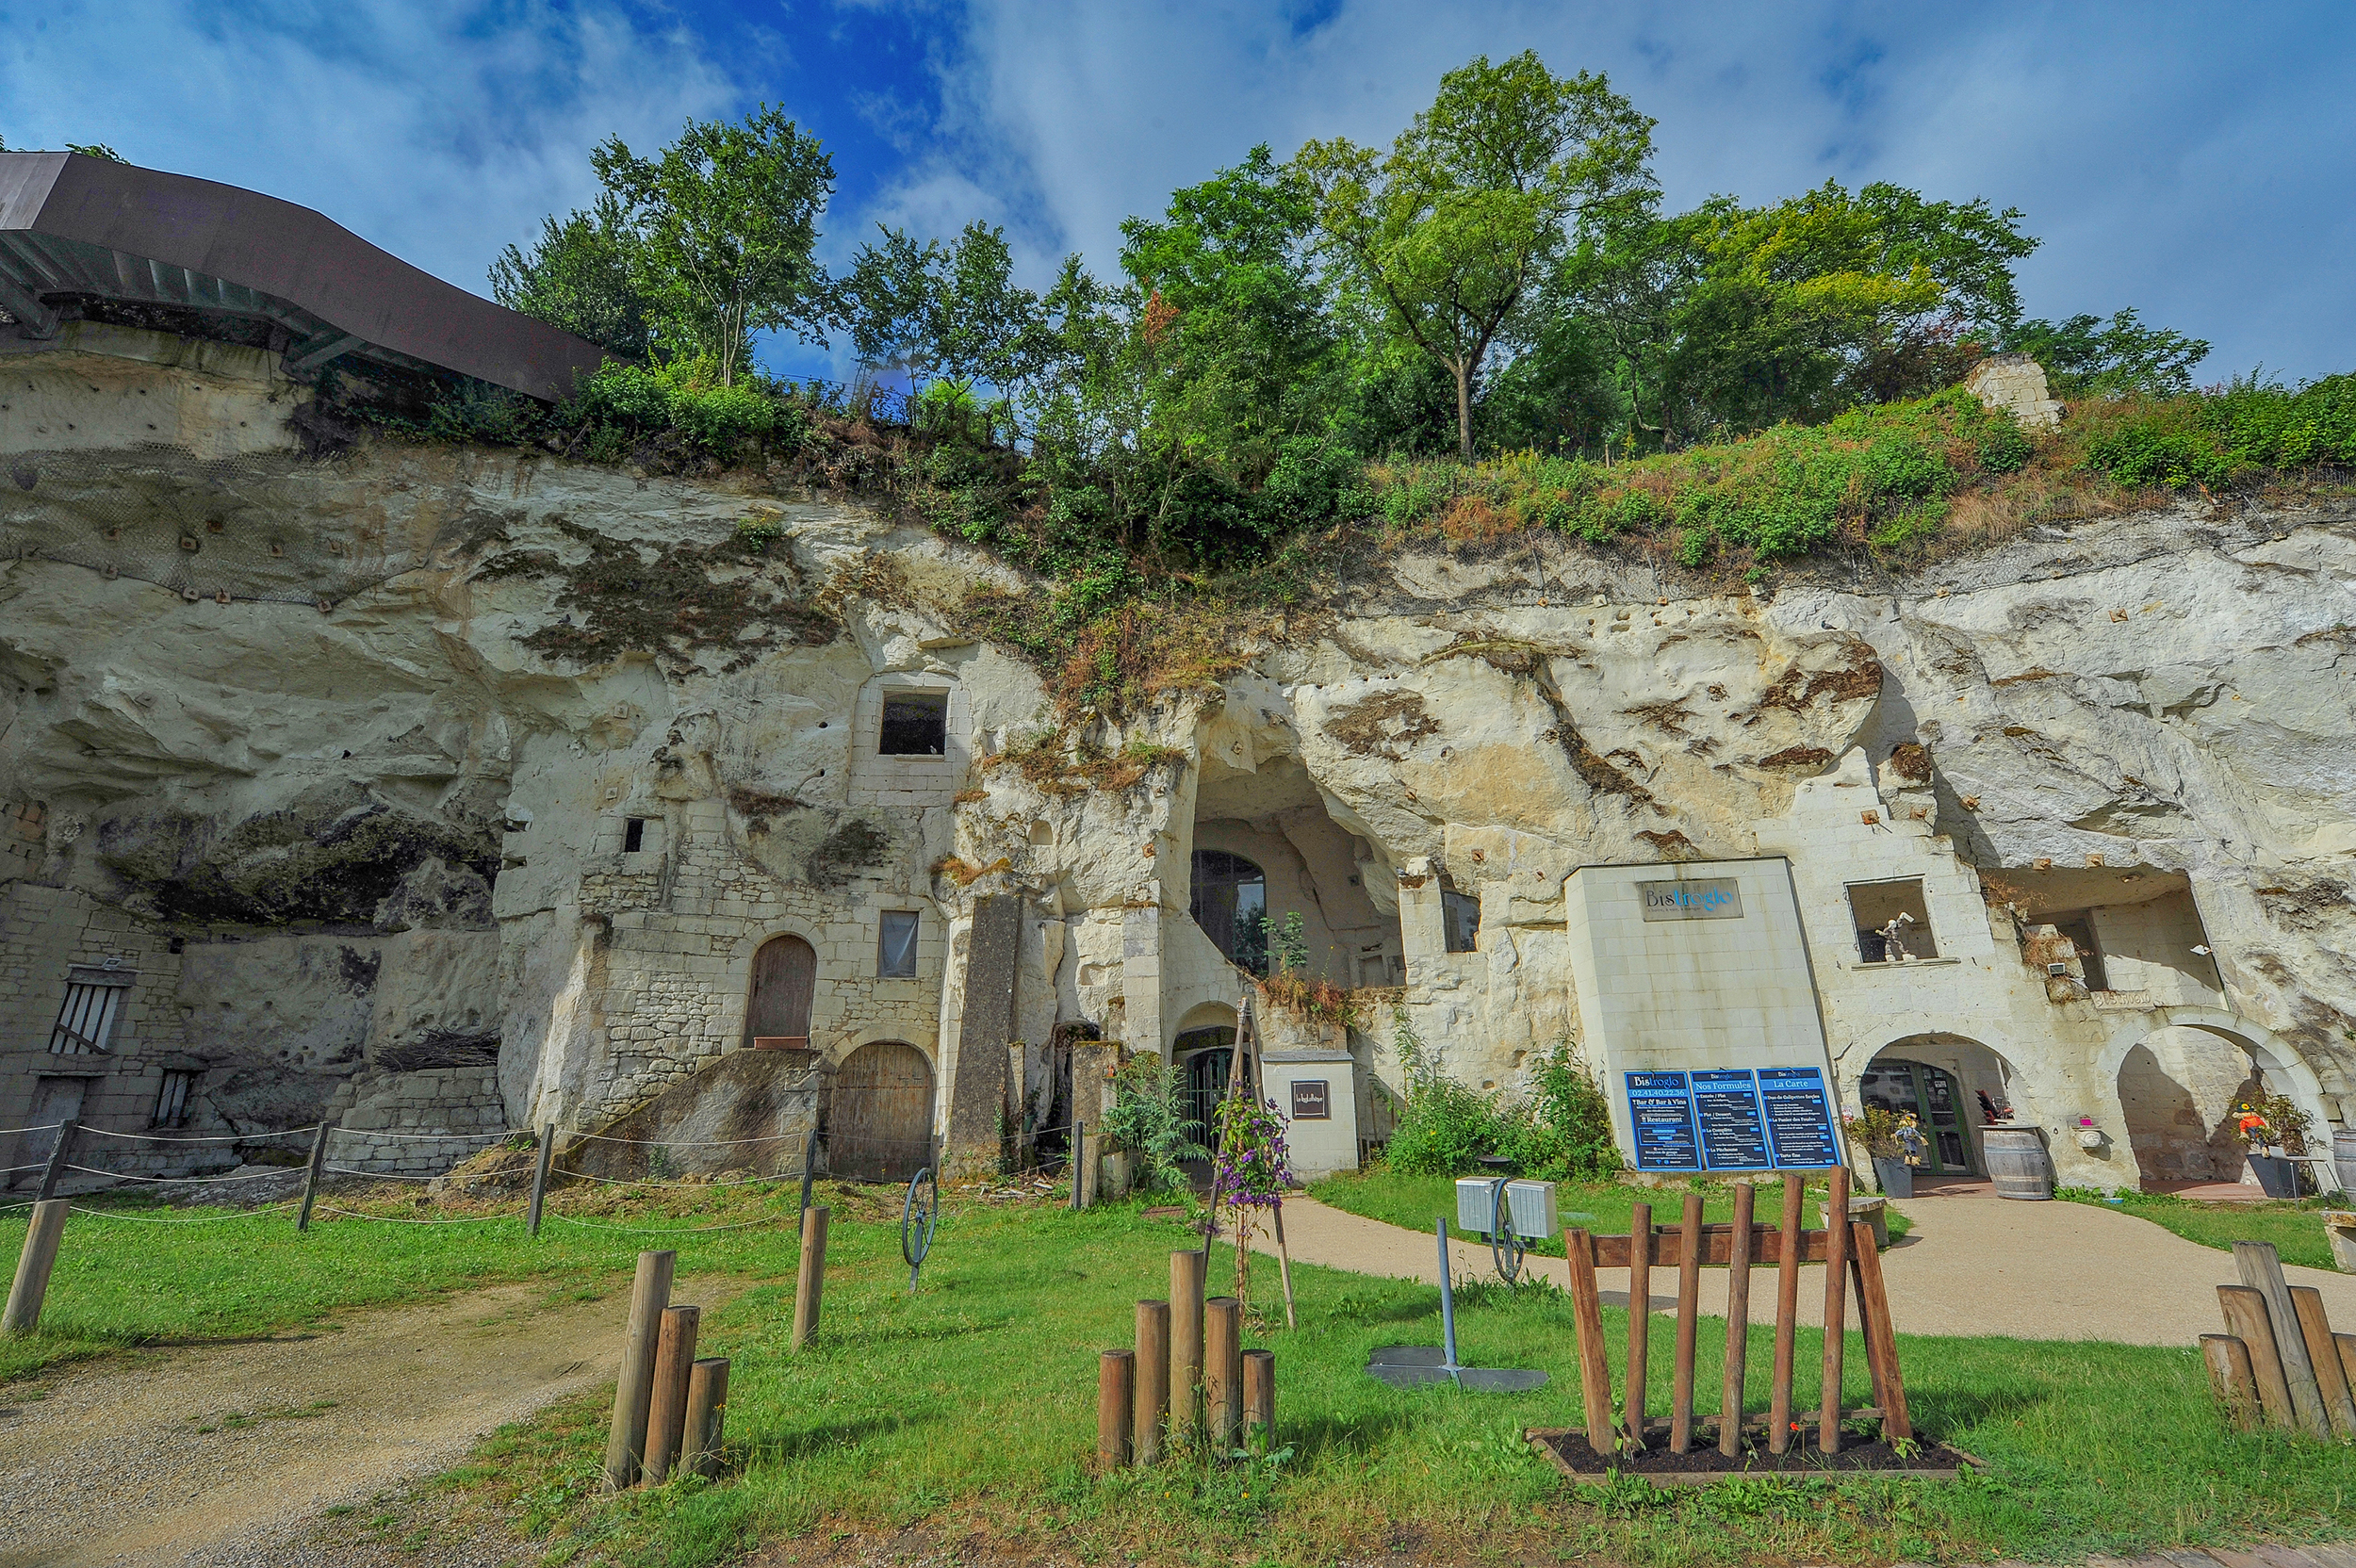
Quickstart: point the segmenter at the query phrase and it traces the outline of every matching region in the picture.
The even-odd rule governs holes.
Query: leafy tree
[[[109,145],[103,143],[80,144],[67,143],[66,150],[72,153],[115,162],[128,162],[125,158]],[[9,152],[4,139],[0,139],[0,152]]]
[[[617,136],[597,146],[591,160],[601,181],[618,202],[636,238],[629,253],[632,276],[667,334],[675,330],[713,359],[726,387],[749,355],[749,335],[760,330],[792,328],[803,340],[822,344],[835,315],[831,283],[812,256],[819,218],[833,189],[830,155],[778,110],[763,104],[740,125],[693,122],[657,159],[638,158]]]
[[[2057,324],[2042,320],[2021,320],[2005,335],[2004,346],[2010,351],[2032,354],[2049,370],[2053,390],[2065,396],[2105,395],[2133,392],[2177,396],[2193,391],[2191,369],[2209,354],[2210,343],[2168,329],[2145,326],[2134,308],[2117,312],[2107,322],[2090,314],[2076,315]]]
[[[1596,74],[1557,79],[1528,51],[1494,67],[1484,56],[1443,78],[1435,103],[1395,140],[1388,156],[1341,139],[1306,143],[1291,166],[1315,201],[1321,247],[1346,288],[1358,292],[1390,327],[1448,368],[1455,381],[1459,458],[1473,459],[1472,407],[1476,384],[1492,348],[1515,326],[1518,315],[1568,240],[1569,224],[1641,199],[1655,188],[1647,168],[1652,124]]]
[[[510,243],[488,270],[494,298],[505,305],[631,358],[646,360],[654,347],[647,300],[640,293],[633,272],[639,240],[618,199],[610,191],[601,193],[592,211],[576,211],[564,220],[545,218],[542,237],[528,254]]]
[[[1011,253],[1002,229],[975,221],[949,244],[915,240],[904,231],[882,228],[883,243],[861,245],[842,293],[855,350],[867,364],[902,366],[922,380],[945,377],[969,396],[981,384],[1009,394],[1041,372],[1055,350],[1039,296],[1013,283]]]

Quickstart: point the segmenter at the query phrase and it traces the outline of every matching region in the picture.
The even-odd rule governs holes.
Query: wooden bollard
[[[1203,1416],[1202,1401],[1204,1378],[1204,1291],[1206,1254],[1191,1249],[1171,1252],[1170,1338],[1170,1393],[1173,1425],[1190,1431],[1199,1430]]]
[[[699,1328],[699,1307],[687,1305],[667,1307],[663,1314],[650,1397],[647,1433],[641,1477],[647,1484],[660,1484],[670,1475],[682,1445],[685,1431],[688,1387]]]
[[[1772,1453],[1782,1454],[1791,1447],[1796,1324],[1805,1199],[1804,1182],[1797,1174],[1783,1177],[1783,1199],[1778,1243],[1777,1289],[1774,1369],[1771,1392],[1769,1446]]]
[[[676,1265],[675,1250],[640,1252],[632,1286],[629,1319],[603,1470],[609,1487],[619,1490],[634,1484],[643,1458],[661,1320],[667,1304]]]
[[[1671,1451],[1681,1454],[1691,1450],[1694,1395],[1700,1261],[1703,1249],[1703,1197],[1695,1191],[1684,1195],[1680,1237],[1680,1252],[1670,1443]]]
[[[2231,1247],[2243,1284],[2263,1292],[2275,1335],[2275,1346],[2298,1423],[2311,1435],[2327,1441],[2331,1435],[2331,1421],[2325,1406],[2318,1372],[2309,1355],[2275,1247],[2267,1243],[2234,1241]]]
[[[2294,1286],[2287,1289],[2311,1363],[2316,1376],[2323,1403],[2334,1432],[2343,1438],[2356,1436],[2356,1397],[2351,1395],[2350,1381],[2340,1361],[2320,1292],[2317,1288]]]
[[[1639,1201],[1631,1206],[1628,1303],[1628,1334],[1624,1403],[1627,1444],[1632,1450],[1642,1451],[1645,1446],[1649,1319],[1649,1276],[1653,1249],[1650,1203]]]
[[[729,1367],[727,1358],[705,1358],[694,1362],[689,1379],[684,1432],[679,1466],[682,1471],[712,1479],[719,1474]]]
[[[1242,1355],[1243,1427],[1247,1442],[1256,1429],[1264,1441],[1272,1440],[1274,1416],[1273,1352],[1266,1349],[1248,1349]]]
[[[1744,1405],[1749,1318],[1749,1284],[1756,1188],[1744,1182],[1735,1187],[1735,1208],[1728,1264],[1726,1349],[1722,1381],[1718,1448],[1723,1457],[1737,1457],[1741,1452]]]
[[[0,1331],[12,1335],[31,1334],[37,1329],[70,1205],[67,1200],[53,1199],[35,1202],[0,1326]]]
[[[818,1327],[825,1269],[825,1260],[830,1208],[818,1204],[804,1211],[794,1315],[791,1348],[798,1352],[812,1341]]]
[[[1167,1300],[1147,1299],[1137,1302],[1133,1452],[1136,1464],[1157,1465],[1163,1457],[1164,1431],[1170,1412],[1170,1306]]]
[[[2250,1352],[2242,1340],[2230,1334],[2201,1334],[2201,1343],[2213,1394],[2225,1409],[2234,1429],[2247,1433],[2258,1429],[2261,1420]]]
[[[1241,1304],[1235,1297],[1216,1297],[1204,1302],[1204,1344],[1203,1394],[1205,1415],[1214,1450],[1224,1455],[1239,1445],[1243,1412]]]
[[[1099,1427],[1097,1442],[1098,1470],[1106,1472],[1125,1466],[1129,1461],[1134,1422],[1134,1394],[1135,1352],[1123,1349],[1104,1350],[1100,1357],[1099,1403]]]
[[[1615,1452],[1609,1369],[1602,1337],[1601,1302],[1595,1276],[1595,1249],[1591,1234],[1581,1228],[1565,1232],[1564,1243],[1573,1308],[1577,1352],[1579,1360],[1583,1419],[1589,1446],[1600,1457]]]
[[[2264,1293],[2250,1286],[2218,1285],[2217,1291],[2229,1333],[2242,1341],[2251,1365],[2253,1385],[2266,1424],[2282,1430],[2296,1429],[2298,1421],[2272,1331]]]
[[[2356,1390],[2356,1333],[2334,1332],[2333,1337],[2344,1374],[2352,1390]]]
[[[1845,1349],[1845,1308],[1848,1292],[1846,1255],[1850,1223],[1848,1210],[1850,1173],[1845,1165],[1833,1167],[1829,1174],[1829,1194],[1825,1203],[1826,1224],[1825,1291],[1824,1319],[1824,1333],[1819,1413],[1818,1448],[1826,1455],[1839,1453],[1841,1443],[1843,1354]]]

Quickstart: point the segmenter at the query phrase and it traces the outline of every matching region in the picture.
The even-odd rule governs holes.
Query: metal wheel
[[[1500,1177],[1492,1182],[1492,1205],[1490,1233],[1493,1260],[1501,1278],[1510,1284],[1516,1281],[1527,1253],[1526,1242],[1514,1232],[1507,1192],[1508,1179]]]
[[[940,1205],[938,1184],[931,1168],[927,1167],[911,1179],[904,1204],[901,1235],[903,1257],[910,1266],[909,1292],[915,1292],[922,1265],[929,1251],[939,1218]]]

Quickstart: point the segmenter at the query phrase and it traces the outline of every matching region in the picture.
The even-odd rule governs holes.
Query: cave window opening
[[[1939,957],[1921,878],[1854,884],[1847,890],[1860,958],[1867,965]]]
[[[919,918],[915,911],[886,910],[882,912],[880,922],[877,973],[880,978],[914,978],[917,974],[917,939]]]
[[[2107,992],[2111,989],[2103,958],[2096,940],[2090,910],[2048,917],[2058,935],[2070,940],[2083,967],[2084,982],[2089,991]]]
[[[108,1054],[108,1040],[123,1000],[135,976],[130,971],[74,965],[70,972],[66,994],[48,1046],[51,1054],[64,1055]]]
[[[1456,890],[1444,889],[1441,895],[1444,931],[1445,950],[1449,953],[1471,953],[1477,951],[1477,941],[1481,922],[1481,907],[1478,898]]]
[[[644,847],[646,819],[633,817],[627,819],[623,851],[629,854],[640,853]]]
[[[187,1124],[188,1115],[187,1104],[194,1075],[192,1071],[167,1070],[162,1072],[159,1090],[150,1125],[160,1128],[180,1128]]]
[[[884,695],[877,750],[883,756],[941,756],[945,754],[948,702],[947,693],[896,692]]]
[[[1260,976],[1268,972],[1268,948],[1265,922],[1268,907],[1265,874],[1257,864],[1240,856],[1219,850],[1197,850],[1192,857],[1191,913],[1196,923],[1229,961]]]

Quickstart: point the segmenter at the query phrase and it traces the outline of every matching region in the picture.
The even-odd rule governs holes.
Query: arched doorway
[[[2190,1027],[2162,1027],[2128,1049],[2118,1070],[2118,1090],[2128,1140],[2144,1185],[2239,1181],[2246,1153],[2235,1133],[2232,1106],[2244,1096],[2271,1092],[2264,1071],[2240,1046],[2210,1031]]]
[[[1190,909],[1193,919],[1222,955],[1234,963],[1256,974],[1265,974],[1268,967],[1267,939],[1263,923],[1267,913],[1267,884],[1261,866],[1239,855],[1215,849],[1196,851],[1192,857]]]
[[[1915,1117],[1925,1139],[1922,1170],[1935,1175],[1977,1174],[1978,1167],[1962,1088],[1955,1074],[1939,1066],[1901,1056],[1878,1056],[1860,1077],[1859,1097],[1863,1105]]]
[[[836,1176],[852,1180],[906,1181],[931,1162],[931,1130],[934,1097],[932,1066],[922,1051],[905,1041],[873,1041],[853,1051],[835,1071],[826,1134],[828,1169]]]
[[[799,937],[785,935],[770,939],[755,954],[747,1012],[746,1042],[755,1049],[807,1050],[817,965],[813,949]]]

